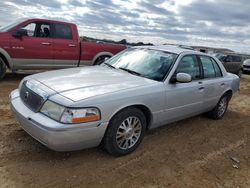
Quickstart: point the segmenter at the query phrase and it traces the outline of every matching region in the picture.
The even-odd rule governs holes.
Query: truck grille
[[[45,99],[40,96],[26,86],[26,82],[24,82],[21,87],[20,96],[25,105],[30,109],[35,112],[38,112],[42,106],[45,101]]]

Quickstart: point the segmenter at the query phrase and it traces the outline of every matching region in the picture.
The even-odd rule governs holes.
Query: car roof
[[[149,49],[158,50],[168,52],[174,53],[179,55],[180,54],[184,52],[190,52],[200,54],[200,53],[194,50],[189,49],[185,47],[178,46],[172,45],[160,45],[156,46],[139,46],[135,48],[140,48]]]

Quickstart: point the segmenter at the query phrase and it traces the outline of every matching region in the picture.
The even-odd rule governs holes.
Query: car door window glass
[[[232,56],[230,55],[229,55],[225,58],[225,62],[232,62],[233,60]]]
[[[241,56],[232,56],[232,61],[235,62],[241,62],[242,59]]]
[[[176,70],[176,74],[179,73],[186,73],[190,75],[191,75],[193,81],[194,80],[200,79],[200,74],[199,65],[195,55],[188,55],[184,57],[183,57],[180,62]]]
[[[217,63],[212,57],[211,59],[213,63],[214,68],[216,77],[222,77],[222,73],[220,68]]]
[[[35,23],[31,23],[22,28],[23,29],[27,30],[27,35],[30,37],[34,37],[35,36],[35,32],[36,24]]]
[[[216,77],[216,75],[213,63],[210,57],[204,56],[200,56],[200,58],[203,68],[204,74],[204,78],[212,78]]]
[[[40,37],[42,37],[49,38],[50,36],[50,25],[46,24],[41,24],[39,30],[40,28]]]
[[[56,35],[55,33],[55,38],[64,39],[72,39],[72,34],[70,26],[62,24],[55,24],[55,31]]]
[[[31,23],[27,25],[22,28],[23,29],[27,30],[27,35],[30,37],[36,37],[49,38],[51,37],[50,28],[50,24],[46,23]]]

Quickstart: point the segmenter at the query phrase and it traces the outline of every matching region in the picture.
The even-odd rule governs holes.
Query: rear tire
[[[6,65],[2,58],[0,56],[0,79],[3,79],[6,73],[7,69]]]
[[[119,156],[126,155],[132,152],[138,147],[142,140],[145,134],[146,128],[146,120],[144,115],[139,109],[130,107],[124,110],[123,110],[115,115],[111,120],[109,124],[102,143],[105,150],[110,154],[115,156]]]
[[[217,120],[222,119],[227,110],[229,102],[231,98],[231,95],[227,93],[225,94],[221,97],[219,101],[213,110],[207,113],[207,116],[210,118]]]

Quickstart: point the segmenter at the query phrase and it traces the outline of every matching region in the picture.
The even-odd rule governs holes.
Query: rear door
[[[78,36],[73,31],[77,32],[76,27],[70,24],[54,23],[53,26],[53,42],[54,60],[54,66],[60,68],[73,67],[77,66],[79,58],[80,58],[80,44]]]
[[[51,24],[46,22],[32,22],[22,27],[22,28],[27,30],[28,35],[27,36],[23,36],[20,38],[12,37],[11,42],[11,55],[13,58],[14,68],[17,69],[44,69],[42,68],[48,69],[49,65],[53,64],[53,59],[52,40],[50,32],[51,28]]]
[[[203,78],[201,81],[204,87],[203,105],[205,109],[209,110],[215,106],[222,95],[226,86],[226,82],[225,84],[222,74],[222,73],[217,63],[212,57],[203,55],[199,55],[198,58],[202,66],[203,72]]]

